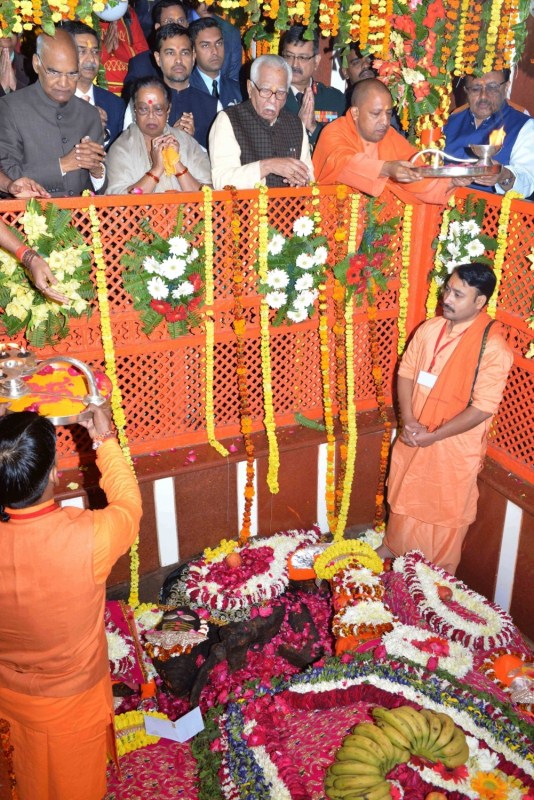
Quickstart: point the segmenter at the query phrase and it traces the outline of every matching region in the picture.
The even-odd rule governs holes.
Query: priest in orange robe
[[[498,331],[498,325],[483,311],[496,286],[495,274],[488,266],[476,263],[459,266],[453,270],[444,289],[443,314],[422,324],[416,331],[399,366],[397,390],[402,423],[393,449],[388,484],[389,519],[381,555],[400,555],[417,548],[429,559],[453,574],[460,562],[462,545],[469,526],[475,519],[478,496],[477,475],[482,468],[491,421],[498,408],[513,361],[512,352]]]
[[[457,186],[468,185],[470,178],[445,178],[421,179],[417,166],[409,162],[418,150],[391,126],[393,107],[391,94],[382,82],[376,79],[367,79],[357,83],[353,91],[351,106],[345,115],[325,126],[320,136],[313,155],[313,163],[316,180],[321,184],[345,184],[360,192],[377,197],[388,187],[403,203],[423,203],[444,204]]]
[[[102,474],[101,485],[110,503],[105,509],[93,511],[59,506],[54,500],[54,487],[57,481],[55,431],[51,421],[33,412],[18,412],[0,419],[0,717],[9,721],[18,800],[103,800],[106,790],[106,755],[114,753],[113,706],[104,620],[105,583],[114,563],[136,539],[141,515],[141,499],[137,482],[112,432],[110,411],[93,405],[94,419],[85,423],[97,452],[97,464]]]

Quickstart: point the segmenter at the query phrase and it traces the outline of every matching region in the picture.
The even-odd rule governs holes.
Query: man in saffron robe
[[[391,126],[393,107],[391,94],[381,81],[372,78],[357,82],[353,90],[351,106],[345,114],[325,127],[317,143],[313,156],[313,162],[316,179],[321,184],[344,183],[357,191],[376,197],[380,196],[387,186],[404,203],[426,202],[436,204],[444,204],[456,186],[468,185],[467,178],[447,178],[421,179],[419,169],[409,161],[418,151]]]
[[[443,314],[422,324],[414,334],[399,367],[397,388],[402,424],[393,448],[388,484],[388,501],[391,510],[381,555],[401,555],[412,549],[419,549],[429,559],[453,574],[460,562],[462,545],[469,526],[475,520],[478,495],[477,476],[482,468],[491,421],[498,408],[513,361],[512,353],[484,308],[495,289],[496,281],[493,271],[486,265],[475,263],[458,266],[451,274],[444,289]]]
[[[106,509],[94,511],[60,506],[54,502],[54,488],[57,481],[55,431],[51,421],[33,412],[14,413],[0,419],[0,717],[9,721],[18,798],[22,800],[102,800],[106,791],[106,755],[114,752],[113,706],[104,620],[105,583],[114,563],[138,536],[142,500],[136,480],[112,432],[110,410],[90,405],[95,417],[85,424],[97,450],[97,464],[102,474],[101,485],[110,503]]]

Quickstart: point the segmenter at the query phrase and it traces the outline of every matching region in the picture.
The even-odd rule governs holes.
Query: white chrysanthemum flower
[[[266,284],[273,289],[283,289],[287,286],[289,282],[289,278],[286,272],[282,269],[274,269],[269,272],[266,280]]]
[[[441,276],[436,276],[434,279],[437,286],[439,287],[443,286],[445,282],[444,278],[440,277]]]
[[[189,256],[187,256],[186,260],[187,264],[190,264],[198,258],[199,254],[199,252],[197,248],[193,248],[190,253]]]
[[[179,236],[174,236],[176,237],[171,237],[168,241],[170,253],[174,256],[178,256],[178,257],[186,255],[189,248],[189,244],[187,240],[183,237]]]
[[[125,641],[118,633],[110,632],[106,631],[106,636],[108,648],[108,659],[113,662],[115,668],[118,668],[120,662],[123,658],[127,658],[130,654],[130,650],[127,643]]]
[[[339,617],[340,621],[344,624],[357,626],[362,624],[373,625],[389,624],[393,622],[393,617],[391,613],[384,605],[381,601],[363,601],[353,606],[349,606],[345,608],[340,612]]]
[[[169,280],[175,280],[181,277],[184,273],[187,265],[184,259],[176,257],[171,257],[162,262],[158,273]]]
[[[297,257],[296,262],[297,267],[303,270],[311,270],[315,266],[315,262],[314,257],[306,253],[302,253]]]
[[[318,296],[318,290],[306,290],[298,295],[294,301],[293,305],[295,309],[307,309],[314,304]]]
[[[194,292],[194,287],[190,281],[184,281],[175,289],[171,292],[173,299],[180,299],[184,297],[191,296]]]
[[[314,256],[315,263],[318,265],[324,265],[326,262],[328,256],[328,252],[327,248],[323,246],[319,246],[316,250]]]
[[[456,220],[450,223],[448,232],[449,238],[452,237],[456,238],[460,237],[461,233],[461,223]]]
[[[279,234],[275,234],[272,238],[268,243],[268,253],[274,256],[280,254],[284,246],[285,242],[285,238]]]
[[[474,239],[474,240],[468,243],[466,247],[467,252],[471,258],[476,258],[480,256],[485,252],[485,248],[482,242],[478,239]]]
[[[410,85],[416,85],[425,81],[425,77],[423,73],[417,70],[412,69],[408,68],[404,68],[401,70],[405,82]]]
[[[165,299],[168,295],[168,288],[166,284],[160,276],[156,276],[147,281],[147,287],[148,291],[152,298],[156,300],[160,300]]]
[[[462,232],[467,233],[473,236],[477,236],[481,230],[479,225],[473,220],[468,220],[461,223],[461,228]]]
[[[293,224],[293,231],[295,235],[305,237],[309,236],[313,233],[314,227],[313,219],[307,216],[304,216],[297,219]]]
[[[456,242],[449,242],[446,249],[454,258],[456,258],[460,257],[461,253],[462,250],[460,245]]]
[[[308,315],[307,310],[303,308],[300,308],[295,310],[290,310],[287,312],[287,316],[291,321],[296,323],[301,322],[307,319]]]
[[[295,290],[298,292],[302,292],[313,288],[313,278],[308,272],[297,279],[295,286]]]
[[[150,274],[159,273],[160,269],[160,262],[156,258],[152,256],[147,256],[149,257],[145,258],[142,265],[146,272]]]
[[[274,309],[278,309],[285,305],[287,301],[287,297],[285,293],[281,291],[273,291],[266,294],[265,300],[270,308]]]

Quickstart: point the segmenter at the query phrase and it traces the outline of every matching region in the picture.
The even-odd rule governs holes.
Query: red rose
[[[193,297],[189,302],[187,306],[188,310],[190,312],[194,310],[199,306],[203,299],[199,296],[196,297]]]
[[[155,311],[160,314],[164,315],[171,311],[172,307],[169,303],[165,301],[152,299],[150,302],[150,307]]]
[[[188,278],[188,279],[192,284],[195,290],[195,293],[199,291],[202,285],[202,280],[200,274],[196,273],[192,273]]]
[[[165,314],[165,318],[167,322],[171,322],[184,321],[187,316],[187,311],[185,307],[180,305],[173,309],[171,309]]]

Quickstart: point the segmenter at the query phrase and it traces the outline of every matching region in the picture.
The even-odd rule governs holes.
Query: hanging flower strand
[[[106,373],[112,385],[111,406],[120,446],[126,460],[135,474],[134,468],[126,432],[126,420],[123,408],[121,390],[118,382],[115,351],[112,332],[110,310],[106,277],[106,267],[103,252],[98,214],[95,206],[91,204],[88,208],[91,223],[92,239],[96,271],[97,297],[99,306],[101,331]],[[133,609],[139,605],[139,536],[130,548],[130,592],[128,603]]]
[[[508,229],[512,202],[516,199],[522,199],[522,195],[514,191],[510,191],[505,194],[502,201],[497,236],[497,248],[494,259],[493,267],[496,279],[496,287],[488,303],[487,312],[492,318],[495,318],[500,287],[505,254],[508,244]]]
[[[441,262],[441,253],[449,226],[450,213],[456,206],[454,195],[449,198],[448,204],[443,213],[443,217],[435,253],[434,265],[437,270]],[[429,287],[426,304],[426,318],[428,319],[434,316],[437,307],[438,295],[438,285],[434,276],[432,276]]]
[[[260,320],[261,358],[263,381],[264,413],[264,421],[269,447],[267,483],[272,494],[277,494],[279,490],[278,476],[279,466],[279,454],[274,413],[272,385],[269,327],[269,306],[263,298],[260,307]],[[260,281],[265,282],[267,277],[268,265],[268,193],[267,186],[261,185],[259,189],[258,207],[259,215],[258,241],[259,245],[258,256],[258,272]]]
[[[413,205],[406,205],[404,209],[401,257],[402,263],[400,275],[399,306],[398,329],[398,339],[397,350],[400,355],[403,351],[405,346],[407,333],[406,326],[408,303],[409,284],[408,279],[408,271],[410,263],[411,247],[411,240],[413,209]]]
[[[206,426],[208,442],[221,456],[225,457],[229,455],[229,451],[216,439],[215,432],[214,401],[214,358],[215,336],[215,324],[213,316],[214,288],[213,261],[213,197],[211,188],[203,185],[204,205],[204,246],[205,268],[205,328],[206,332],[205,359],[206,378],[205,383],[205,408]]]

